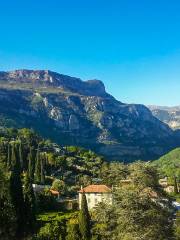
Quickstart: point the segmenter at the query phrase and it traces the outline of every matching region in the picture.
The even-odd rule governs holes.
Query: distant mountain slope
[[[152,106],[148,106],[151,111],[152,111],[153,115],[163,122],[169,125],[171,128],[176,129],[180,129],[180,106],[174,107],[168,107]]]
[[[153,162],[152,164],[158,168],[160,172],[166,176],[173,177],[175,176],[180,178],[180,148],[178,148],[171,151],[167,154],[163,156],[158,160]]]
[[[130,104],[125,104],[118,101],[106,92],[104,85],[101,81],[97,80],[82,81],[81,79],[67,76],[49,71],[40,70],[36,71],[30,70],[18,70],[9,72],[0,72],[0,125],[10,127],[12,126],[33,128],[42,135],[49,138],[61,144],[82,146],[97,151],[97,153],[105,155],[109,159],[119,160],[152,159],[160,156],[176,146],[180,146],[180,140],[169,127],[154,117],[149,109],[142,105]]]

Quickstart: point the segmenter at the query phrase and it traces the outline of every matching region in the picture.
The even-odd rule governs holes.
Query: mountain
[[[153,106],[148,106],[151,111],[152,111],[153,115],[163,122],[167,124],[173,129],[180,129],[180,106],[172,107]]]
[[[153,159],[158,157],[175,147],[180,145],[180,140],[173,130],[153,116],[150,110],[143,105],[127,104],[118,101],[106,92],[104,84],[98,80],[93,80],[83,81],[78,78],[72,77],[46,70],[17,70],[8,72],[0,72],[0,125],[3,127],[16,127],[20,128],[24,127],[33,128],[45,137],[47,137],[60,144],[71,145],[76,145],[89,148],[105,156],[109,159],[131,161],[137,159]]]

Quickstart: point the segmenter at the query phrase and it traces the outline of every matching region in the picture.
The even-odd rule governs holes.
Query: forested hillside
[[[156,240],[159,238],[163,240],[170,240],[175,239],[175,230],[178,234],[178,228],[172,220],[174,210],[171,203],[171,199],[163,190],[158,182],[159,177],[156,169],[148,163],[138,162],[128,165],[117,162],[107,162],[101,157],[90,151],[76,147],[61,147],[48,140],[44,139],[31,130],[27,129],[1,129],[0,140],[0,239],[5,240],[78,240],[82,239],[87,240],[121,240],[147,239]],[[84,193],[82,209],[78,210],[76,195],[82,186],[86,186],[93,183],[98,184],[104,184],[108,186],[112,189],[113,199],[113,204],[105,203],[98,204],[96,208],[91,211],[88,210],[86,197]],[[76,201],[76,206],[71,210],[64,209],[63,200],[69,200]],[[44,186],[43,191],[36,193],[33,184],[37,184],[36,186]],[[60,192],[60,202],[53,196],[52,192]]]
[[[159,159],[158,160],[153,162],[152,164],[157,167],[159,171],[162,175],[167,176],[171,178],[178,177],[176,178],[180,179],[180,148],[177,148],[171,151],[167,154],[163,156]]]

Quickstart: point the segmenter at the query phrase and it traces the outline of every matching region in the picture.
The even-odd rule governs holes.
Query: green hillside
[[[171,177],[177,176],[180,177],[180,148],[176,148],[152,163],[153,165],[157,167],[161,174],[166,176]]]

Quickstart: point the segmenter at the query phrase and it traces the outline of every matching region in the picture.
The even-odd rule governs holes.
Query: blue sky
[[[158,0],[63,0],[31,0],[27,1],[21,0],[1,0],[0,5],[0,70],[23,69],[21,68],[36,69],[50,69],[62,73],[79,77],[85,80],[97,78],[103,80],[108,91],[122,102],[164,105],[180,105],[180,1]]]

